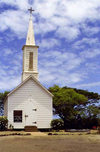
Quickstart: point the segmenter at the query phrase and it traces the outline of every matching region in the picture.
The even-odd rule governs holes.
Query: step
[[[38,130],[37,126],[25,126],[25,131],[28,132],[38,132]]]

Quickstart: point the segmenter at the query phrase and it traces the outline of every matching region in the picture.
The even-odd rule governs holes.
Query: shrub
[[[52,133],[48,133],[48,135],[52,135]]]
[[[100,126],[98,126],[97,131],[98,129],[98,134],[100,134]]]
[[[95,126],[93,126],[92,129],[96,130],[98,128]]]
[[[0,116],[0,130],[2,131],[7,129],[7,125],[8,123],[7,117],[3,116]]]
[[[12,124],[10,124],[9,127],[10,130],[13,130],[14,128]]]
[[[62,119],[55,119],[51,121],[51,125],[52,129],[59,131],[60,130],[64,129],[64,123]]]

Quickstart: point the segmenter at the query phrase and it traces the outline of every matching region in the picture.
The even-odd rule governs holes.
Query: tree
[[[86,97],[88,98],[88,103],[99,103],[100,95],[98,93],[90,92],[86,90],[78,89],[74,88],[74,89],[77,93],[82,94]]]
[[[84,106],[83,110],[83,114],[81,115],[81,119],[85,119],[85,126],[87,126],[89,128],[93,128],[91,127],[96,126],[96,128],[99,124],[100,114],[100,95],[98,93],[90,92],[86,90],[78,89],[75,88],[74,90],[78,93],[82,94],[88,98],[87,104]]]
[[[58,114],[59,116],[64,122],[65,129],[68,128],[76,128],[80,129],[85,128],[90,128],[94,126],[95,124],[97,127],[98,123],[98,119],[100,118],[100,105],[99,107],[100,99],[100,95],[96,94],[98,93],[89,92],[86,90],[80,90],[80,89],[64,87],[60,88],[59,86],[55,85],[54,86],[49,88],[49,91],[54,94],[53,100],[54,114]]]
[[[4,113],[4,101],[6,97],[9,92],[7,91],[3,92],[5,93],[0,93],[0,115],[2,116]]]
[[[86,103],[87,99],[85,96],[78,93],[74,90],[70,88],[64,89],[66,88],[60,88],[59,86],[55,85],[54,87],[50,87],[49,90],[49,91],[53,93],[54,96],[53,101],[54,113],[59,115],[62,119],[64,122],[65,129],[70,127],[69,125],[72,120],[75,119],[75,118],[78,114],[80,110],[81,108],[82,110],[82,105],[84,105]]]

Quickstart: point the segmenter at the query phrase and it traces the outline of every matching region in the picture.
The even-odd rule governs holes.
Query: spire
[[[32,11],[35,11],[31,9],[33,8],[31,7],[32,8],[28,9],[30,12],[29,26],[27,35],[26,44],[27,45],[35,45],[35,40],[33,27],[32,16]]]

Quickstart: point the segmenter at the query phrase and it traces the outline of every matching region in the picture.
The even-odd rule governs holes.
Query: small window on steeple
[[[29,71],[32,71],[33,69],[33,52],[30,52],[29,55]]]

